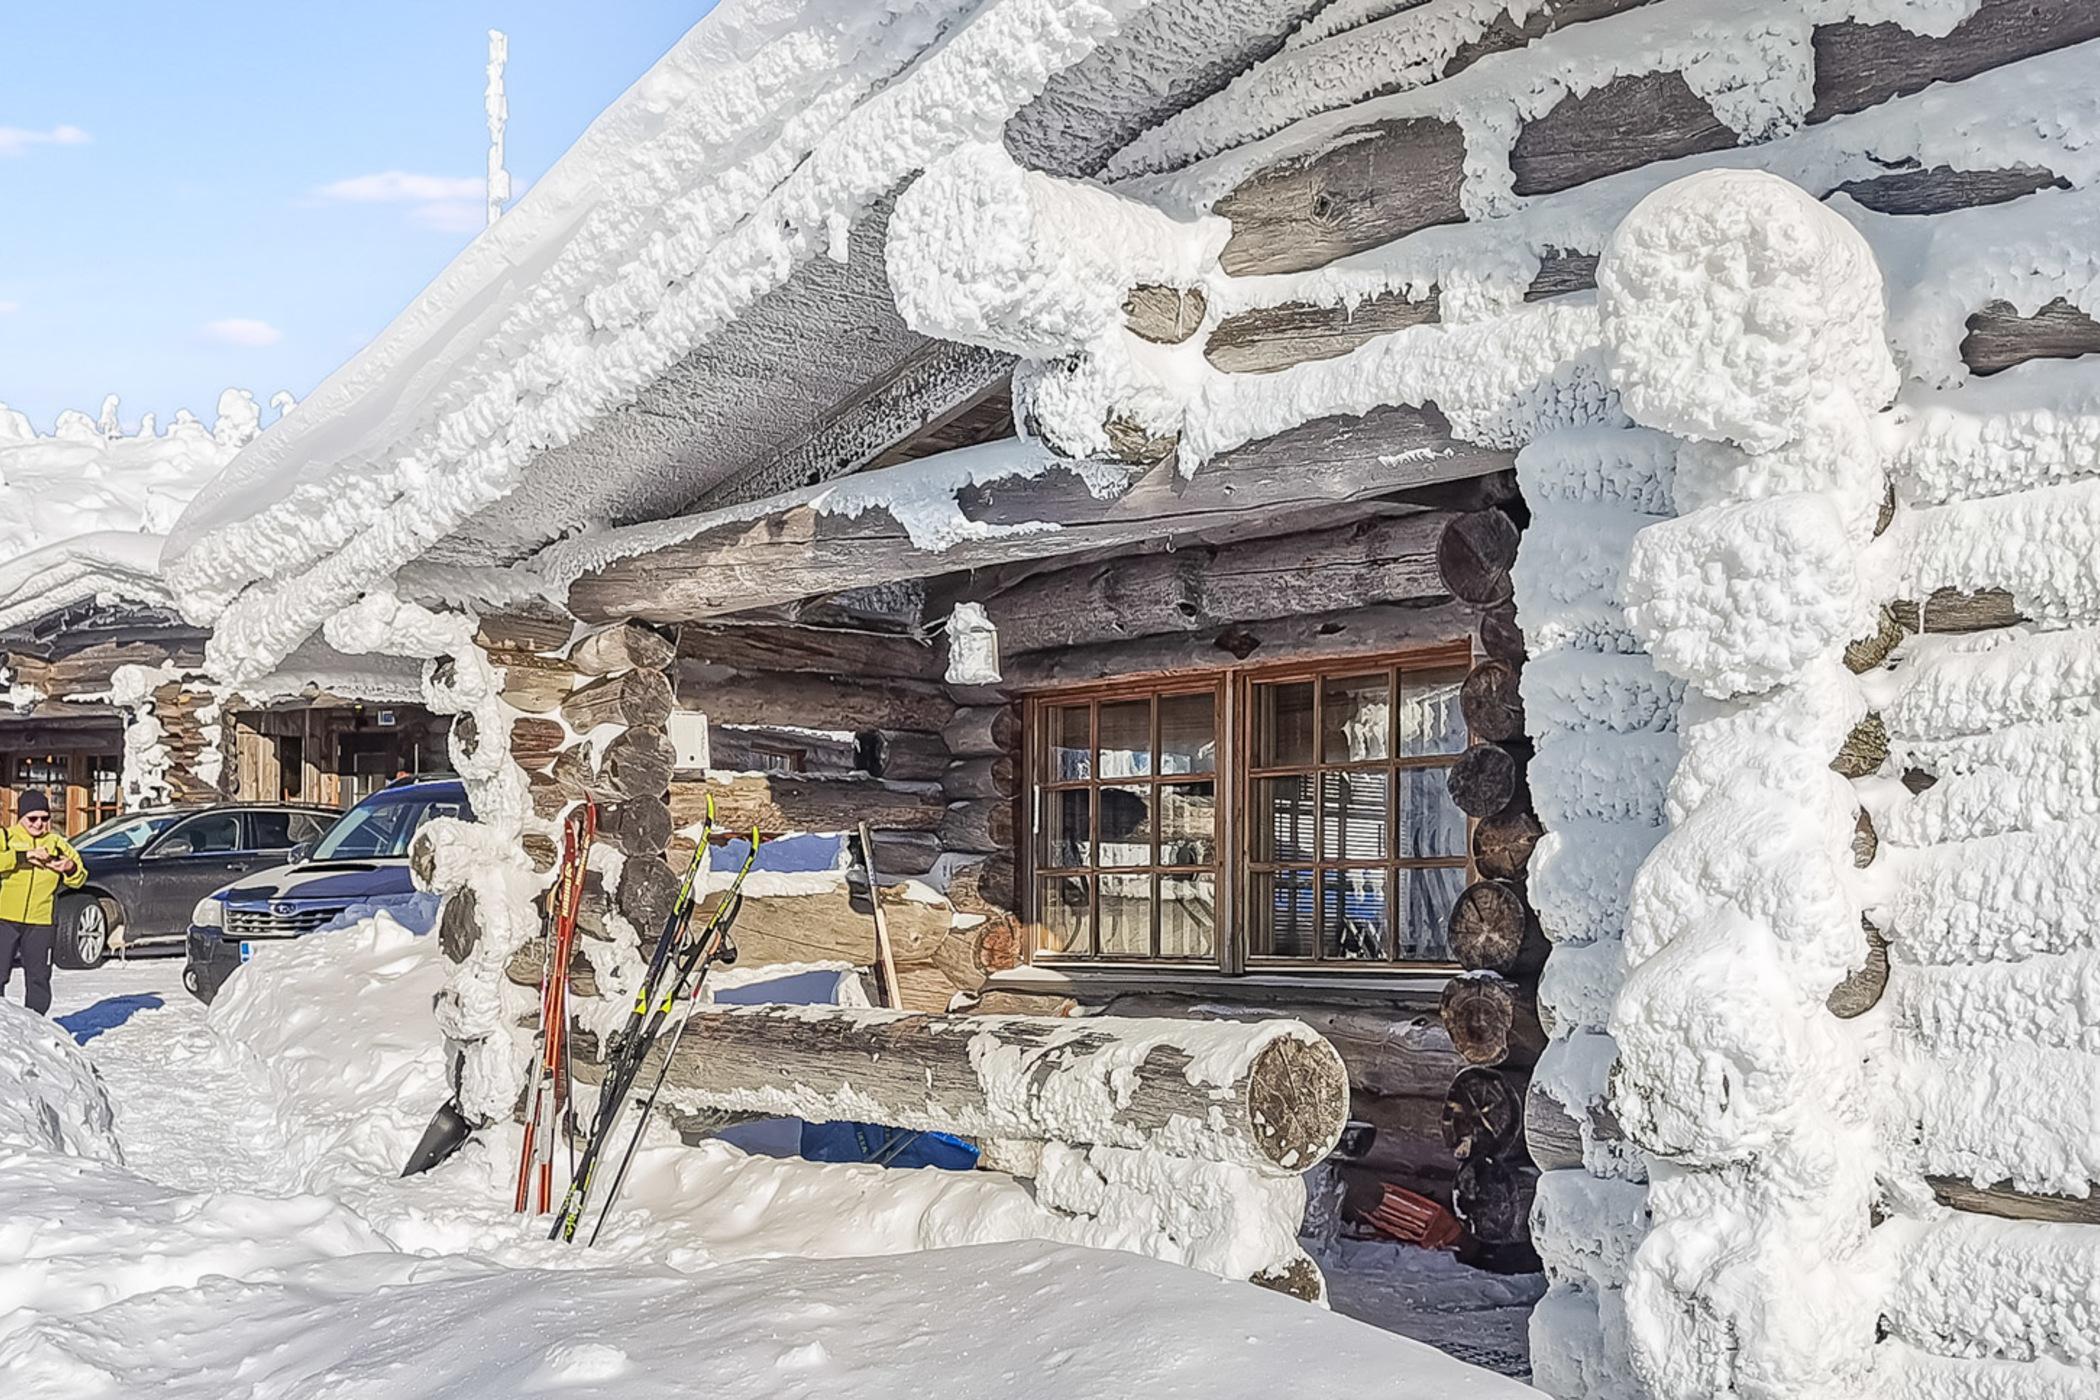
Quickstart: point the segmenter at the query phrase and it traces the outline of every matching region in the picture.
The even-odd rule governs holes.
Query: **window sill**
[[[1036,995],[1068,996],[1078,999],[1141,991],[1198,991],[1227,1000],[1239,996],[1257,1000],[1283,993],[1336,1001],[1433,1006],[1455,973],[1440,971],[1372,975],[1308,970],[1265,969],[1230,975],[1216,969],[1167,964],[1125,965],[1094,967],[1081,965],[1025,966],[991,975],[984,989]]]

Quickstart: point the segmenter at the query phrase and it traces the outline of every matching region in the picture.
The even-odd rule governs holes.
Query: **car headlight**
[[[224,902],[214,897],[208,896],[199,901],[192,910],[191,923],[195,926],[214,928],[223,927],[225,918],[225,907]]]

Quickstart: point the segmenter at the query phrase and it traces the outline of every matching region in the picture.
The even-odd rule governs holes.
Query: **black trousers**
[[[0,990],[4,990],[18,955],[24,974],[23,1004],[31,1011],[41,1014],[47,1013],[51,1003],[54,929],[51,924],[32,924],[9,920],[0,920]]]

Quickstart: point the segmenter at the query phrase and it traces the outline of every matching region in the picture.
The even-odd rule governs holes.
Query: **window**
[[[1248,961],[1442,962],[1448,959],[1447,924],[1451,907],[1466,883],[1468,825],[1448,796],[1447,771],[1468,742],[1458,704],[1463,668],[1416,669],[1387,666],[1248,684],[1249,803],[1246,919]]]
[[[1446,775],[1469,742],[1458,701],[1469,654],[1460,646],[1415,657],[1351,660],[1317,668],[1241,670],[1220,678],[1039,696],[1028,707],[1033,918],[1038,959],[1199,961],[1229,969],[1401,966],[1448,963],[1449,912],[1469,878],[1469,822],[1449,799]]]
[[[250,812],[248,818],[253,838],[250,844],[254,849],[275,851],[288,849],[316,839],[325,828],[321,820],[310,813],[262,810]]]
[[[152,850],[152,856],[162,857],[209,853],[233,852],[241,848],[237,815],[231,812],[207,813],[185,820],[171,829]]]
[[[121,807],[122,758],[118,755],[99,755],[87,758],[87,807],[86,818],[90,824],[98,824],[119,814]]]
[[[1221,691],[1214,682],[1206,688],[1046,704],[1039,712],[1034,859],[1040,946],[1045,954],[1108,958],[1215,960],[1220,859],[1217,756]]]

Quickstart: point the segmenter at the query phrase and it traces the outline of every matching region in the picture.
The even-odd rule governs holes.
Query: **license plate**
[[[252,958],[254,951],[254,943],[244,940],[239,943],[239,959],[243,964]]]

